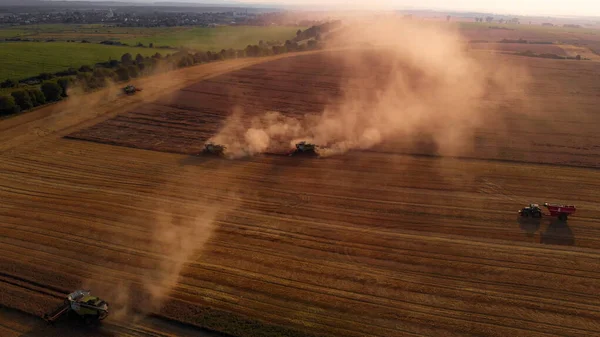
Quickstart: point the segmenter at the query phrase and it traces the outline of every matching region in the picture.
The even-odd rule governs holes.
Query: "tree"
[[[499,19],[499,21],[497,21],[501,24],[503,24],[504,23],[504,19]]]
[[[18,83],[15,81],[11,79],[8,79],[1,83],[0,84],[0,88],[11,88],[16,87]]]
[[[296,36],[299,37],[300,37],[301,33],[302,35],[302,30],[299,29],[296,33]]]
[[[93,72],[93,77],[97,79],[102,81],[106,78],[115,79],[115,81],[117,77],[115,73],[115,72],[110,69],[106,68],[95,68]]]
[[[161,54],[157,52],[158,53],[155,53],[152,57],[152,58],[157,59],[162,59],[162,55]]]
[[[196,52],[194,55],[194,62],[197,63],[202,63],[207,61],[207,58],[206,53],[202,52]]]
[[[93,70],[93,68],[87,65],[84,65],[79,68],[79,72],[92,72]]]
[[[149,43],[149,48],[154,48],[154,44],[153,43]]]
[[[61,99],[61,95],[63,94],[63,91],[61,87],[57,82],[53,81],[47,81],[42,84],[41,89],[44,95],[47,102],[57,101]]]
[[[135,78],[139,76],[139,68],[135,65],[130,65],[126,67],[130,78]]]
[[[133,62],[132,55],[129,53],[125,53],[127,54],[122,55],[121,60],[122,63],[126,65],[128,65],[132,63]]]
[[[127,68],[123,67],[120,67],[115,70],[118,80],[122,81],[126,81],[129,80],[129,72]]]
[[[19,111],[19,107],[15,102],[14,98],[10,95],[4,94],[5,95],[0,95],[0,116],[10,115],[11,114],[18,113]]]
[[[298,43],[296,42],[291,42],[290,40],[286,40],[285,45],[286,49],[291,52],[296,51],[298,48]]]
[[[140,54],[139,53],[137,54],[135,59],[137,64],[139,64],[143,62],[144,61],[144,57]]]
[[[485,18],[486,22],[491,23],[493,21],[493,17],[489,16]]]
[[[233,48],[229,48],[226,52],[227,58],[236,58],[237,54],[235,50]]]
[[[11,96],[14,98],[15,104],[19,106],[21,111],[32,109],[34,105],[29,94],[25,89],[21,89],[21,90],[12,91]]]
[[[450,21],[451,17],[449,14],[446,18],[447,20],[448,23]]]
[[[54,78],[54,75],[49,73],[42,73],[38,75],[38,78],[42,81],[50,80],[50,79]]]
[[[34,107],[42,105],[46,103],[46,101],[45,97],[43,93],[40,89],[36,87],[37,88],[28,88],[27,90],[31,100]]]
[[[57,84],[61,87],[62,91],[61,95],[62,97],[66,97],[68,96],[67,92],[72,80],[70,77],[61,77],[56,80]]]

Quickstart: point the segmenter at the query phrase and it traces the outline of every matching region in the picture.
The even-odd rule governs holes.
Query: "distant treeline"
[[[54,73],[42,73],[37,76],[17,81],[8,79],[0,83],[0,88],[9,89],[4,93],[0,93],[0,116],[15,114],[48,103],[58,101],[68,96],[69,88],[76,86],[86,91],[90,91],[107,86],[110,82],[122,82],[142,76],[186,67],[204,63],[237,58],[269,56],[291,52],[298,52],[317,49],[321,47],[317,37],[320,32],[329,31],[330,25],[325,28],[314,29],[309,27],[310,33],[299,31],[295,39],[288,40],[282,45],[271,45],[262,41],[255,45],[249,45],[244,49],[224,49],[219,52],[205,52],[188,49],[182,49],[175,53],[164,56],[158,53],[150,57],[145,57],[138,53],[135,57],[128,53],[124,54],[120,60],[111,60],[93,65],[84,65],[77,69],[73,68]],[[300,44],[300,36],[310,36],[310,40]]]
[[[561,56],[556,54],[550,53],[546,53],[538,54],[533,52],[529,50],[526,51],[517,53],[516,52],[517,55],[530,57],[534,57],[552,59],[559,59],[566,60],[564,59],[573,60],[590,60],[587,58],[581,57],[581,55],[577,55],[573,57],[569,56]]]
[[[339,20],[330,22],[320,25],[311,27],[303,31],[299,30],[298,31],[294,41],[300,41],[313,38],[317,40],[321,40],[321,34],[327,33],[333,30],[342,26],[342,22]]]
[[[16,37],[11,38],[5,38],[4,41],[9,42],[64,42],[59,40],[51,39],[47,39],[43,40],[37,39],[32,39]],[[168,45],[164,46],[156,46],[155,47],[153,43],[149,43],[147,46],[141,43],[137,43],[134,47],[146,48],[171,49],[176,50],[177,48]],[[118,41],[108,40],[104,40],[97,43],[100,44],[114,46],[132,46],[132,45]],[[91,41],[85,39],[81,40],[69,40],[63,41],[69,43],[92,43]]]
[[[546,44],[550,45],[555,43],[548,41],[530,41],[522,39],[515,40],[513,39],[503,39],[498,41],[478,40],[470,40],[469,43],[510,43],[531,44]]]

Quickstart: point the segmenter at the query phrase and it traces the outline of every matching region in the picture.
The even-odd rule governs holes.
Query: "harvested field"
[[[223,62],[221,73],[229,66],[233,71],[212,78],[204,65],[172,76],[187,76],[165,89],[158,88],[99,107],[96,116],[72,107],[62,112],[71,122],[43,118],[46,109],[1,122],[0,198],[1,304],[38,315],[59,301],[59,295],[78,287],[90,287],[113,304],[114,315],[96,335],[150,335],[166,328],[164,335],[175,334],[170,319],[239,336],[597,336],[600,332],[600,299],[598,295],[600,244],[600,170],[566,165],[598,167],[596,95],[597,64],[508,58],[526,64],[534,76],[528,89],[528,107],[535,110],[525,119],[516,108],[522,105],[492,95],[488,97],[490,125],[475,132],[480,142],[468,160],[405,155],[436,152],[395,139],[367,152],[354,152],[319,160],[260,155],[233,161],[190,156],[214,133],[237,105],[248,118],[272,109],[295,118],[337,102],[344,65],[328,53],[279,58],[265,64],[254,61]],[[538,222],[518,221],[515,212],[527,202],[572,201],[580,209],[567,223],[545,218]],[[32,136],[31,129],[42,125],[52,131]],[[385,66],[372,67],[375,74]]]
[[[567,53],[558,45],[534,44],[512,43],[475,43],[470,45],[472,49],[495,50],[509,52],[522,52],[531,51],[537,54],[542,54],[546,53],[551,54],[555,54],[559,56],[567,56]]]
[[[186,87],[174,96],[159,99],[87,129],[77,131],[68,137],[146,149],[186,154],[198,153],[206,141],[222,127],[226,118],[233,109],[242,109],[247,121],[268,111],[277,111],[288,117],[300,118],[305,114],[318,114],[328,105],[335,104],[342,94],[341,86],[350,72],[349,66],[340,61],[338,53],[327,55],[306,55],[253,66]],[[474,149],[458,154],[462,157],[557,164],[600,168],[600,135],[596,132],[600,124],[600,116],[593,108],[600,98],[600,85],[596,80],[600,67],[600,63],[590,62],[541,61],[505,56],[507,60],[524,63],[530,71],[531,80],[524,92],[525,99],[519,101],[507,100],[503,95],[491,92],[483,103],[487,122],[476,130],[471,140],[475,145]],[[390,141],[369,150],[390,153],[437,154],[437,148],[426,136],[420,142],[408,144],[401,139]],[[371,68],[384,80],[386,69],[385,65]],[[486,59],[483,52],[479,57]]]

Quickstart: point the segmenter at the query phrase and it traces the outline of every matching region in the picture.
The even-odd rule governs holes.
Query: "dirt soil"
[[[60,303],[60,296],[76,288],[87,287],[113,304],[114,313],[100,330],[85,336],[156,336],[185,335],[170,319],[239,336],[530,336],[594,336],[600,333],[600,299],[598,295],[600,244],[600,182],[596,103],[598,64],[522,59],[533,72],[530,106],[544,115],[521,120],[511,116],[512,103],[490,98],[490,120],[511,125],[507,132],[493,123],[478,132],[481,142],[469,159],[410,156],[405,153],[433,153],[427,147],[390,142],[368,152],[354,152],[324,159],[259,156],[232,161],[191,156],[218,127],[235,101],[249,114],[271,108],[294,116],[321,110],[328,96],[336,96],[341,65],[322,55],[309,55],[256,64],[257,59],[203,65],[161,77],[165,86],[151,79],[141,82],[146,90],[139,95],[115,99],[104,91],[0,122],[0,251],[0,305],[38,316]],[[519,220],[516,211],[527,203],[573,202],[579,209],[566,223],[548,217],[534,222]],[[14,337],[26,331],[33,336],[48,336],[33,317],[1,308],[0,331]],[[62,326],[66,336],[79,336],[80,328]],[[494,117],[494,109],[507,109],[508,113]]]

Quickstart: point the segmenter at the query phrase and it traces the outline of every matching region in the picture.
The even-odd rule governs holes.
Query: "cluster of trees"
[[[589,60],[589,59],[581,57],[581,55],[577,55],[573,57],[571,56],[561,56],[556,54],[548,53],[537,54],[529,50],[526,51],[517,53],[517,55],[525,56],[530,57],[546,58],[551,59],[559,59],[566,60],[564,59],[573,60]]]
[[[485,22],[490,23],[492,22],[494,18],[490,16],[489,16],[485,18]],[[475,20],[477,22],[484,22],[484,18],[476,17]]]
[[[51,80],[45,81],[38,87],[22,87],[12,91],[10,94],[6,94],[0,95],[0,116],[8,115],[17,113],[51,102],[57,101],[67,96],[67,89],[73,81],[71,77],[61,77]]]
[[[313,26],[303,31],[302,30],[298,30],[294,39],[295,42],[313,38],[320,41],[321,34],[329,32],[342,26],[342,22],[338,20],[336,21],[328,22],[317,26]]]
[[[510,19],[508,19],[501,18],[497,21],[501,24],[505,23],[510,24],[508,23],[515,24],[520,24],[520,22],[519,18],[513,18],[509,20]],[[490,16],[488,16],[484,18],[482,17],[476,17],[475,20],[477,22],[484,22],[490,23],[494,21],[494,17]]]
[[[77,69],[72,68],[52,74],[46,73],[20,81],[8,80],[0,83],[0,88],[10,88],[10,93],[0,94],[0,116],[13,114],[23,111],[51,102],[58,101],[68,96],[69,87],[76,86],[88,91],[104,87],[112,82],[122,82],[147,74],[168,71],[203,63],[235,58],[267,56],[319,48],[319,43],[315,40],[311,40],[304,44],[300,44],[295,41],[288,40],[282,45],[271,45],[262,41],[255,45],[249,45],[244,49],[237,50],[231,49],[224,49],[219,52],[203,52],[186,49],[173,54],[162,56],[159,52],[150,57],[145,57],[140,54],[134,56],[129,53],[124,54],[119,60],[111,60],[91,66],[85,65]]]

